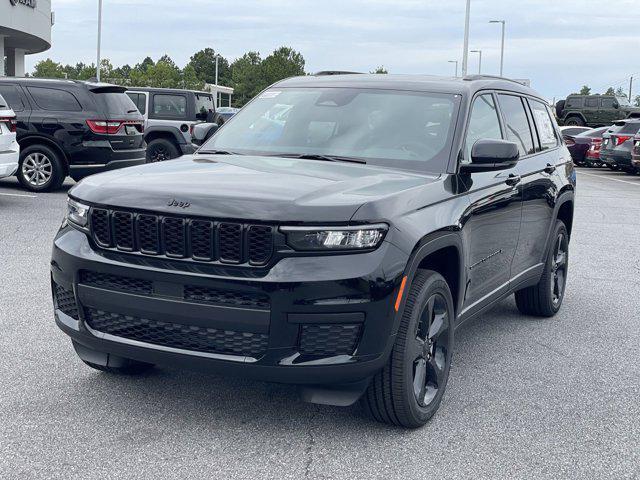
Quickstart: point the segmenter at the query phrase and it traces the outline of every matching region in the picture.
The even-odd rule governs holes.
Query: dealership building
[[[0,0],[0,76],[6,75],[11,76],[25,76],[25,55],[38,53],[48,50],[51,46],[51,28],[54,22],[54,18],[51,8],[51,0]]]

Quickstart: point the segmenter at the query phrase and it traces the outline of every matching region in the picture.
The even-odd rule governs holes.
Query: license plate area
[[[138,131],[135,126],[131,125],[125,125],[125,133],[128,135],[133,136],[138,134]]]

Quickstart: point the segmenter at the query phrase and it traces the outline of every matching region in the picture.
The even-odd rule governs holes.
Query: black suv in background
[[[626,98],[621,98],[611,95],[582,95],[574,94],[569,96],[564,100],[558,101],[555,106],[556,115],[560,124],[567,126],[587,126],[594,127],[610,125],[615,121],[622,119],[634,117],[640,117],[640,108],[631,106]]]
[[[154,88],[130,87],[127,94],[137,106],[145,121],[145,139],[147,143],[147,158],[151,162],[173,159],[185,154],[193,153],[196,147],[192,143],[192,134],[194,125],[200,122],[214,122],[216,112],[212,93],[191,90]]]
[[[155,364],[182,365],[302,385],[305,400],[346,406],[361,398],[364,408],[377,420],[413,428],[423,424],[436,412],[448,381],[456,328],[514,292],[518,309],[525,315],[552,316],[560,309],[565,291],[573,216],[575,170],[545,101],[533,90],[515,82],[488,76],[444,79],[437,77],[380,75],[302,76],[279,82],[257,96],[192,156],[133,168],[127,177],[112,172],[90,177],[69,191],[68,214],[54,241],[51,265],[56,324],[71,338],[77,354],[88,366],[111,373],[139,372]],[[286,117],[274,114],[288,108]]]
[[[46,191],[58,189],[68,175],[77,180],[97,172],[145,163],[145,146],[143,136],[143,120],[136,107],[125,93],[125,88],[107,84],[78,81],[23,78],[0,78],[0,93],[11,106],[17,116],[17,139],[21,148],[20,161],[17,176],[23,186],[32,191]]]

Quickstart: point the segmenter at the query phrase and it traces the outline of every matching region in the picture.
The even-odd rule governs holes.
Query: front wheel
[[[576,116],[572,116],[572,117],[567,118],[564,123],[565,126],[585,126],[585,122],[581,118]]]
[[[452,296],[447,282],[438,272],[423,270],[416,274],[408,294],[404,311],[391,355],[387,365],[372,380],[361,401],[364,410],[375,420],[408,428],[416,428],[425,424],[436,412],[441,402],[448,380],[454,345],[454,326],[455,316]]]
[[[535,285],[520,290],[515,292],[516,305],[522,314],[546,317],[554,316],[560,308],[564,297],[567,277],[569,256],[569,236],[565,225],[561,220],[557,220],[552,239],[540,281]]]
[[[146,155],[147,163],[159,162],[176,158],[180,156],[178,149],[172,142],[164,138],[157,138],[148,143]]]
[[[57,190],[62,186],[65,178],[65,171],[64,166],[57,153],[47,146],[43,145],[31,145],[21,151],[19,166],[17,173],[18,179],[22,186],[31,191],[36,192],[43,192]]]

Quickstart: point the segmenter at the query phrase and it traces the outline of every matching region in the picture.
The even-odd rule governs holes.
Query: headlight
[[[88,224],[88,219],[89,207],[73,200],[68,198],[67,220],[74,225],[78,226],[82,228],[87,228]]]
[[[285,233],[287,238],[287,244],[295,250],[308,251],[369,249],[375,248],[382,242],[389,227],[384,224],[377,224],[375,225],[366,225],[350,227],[281,227],[281,231]]]

